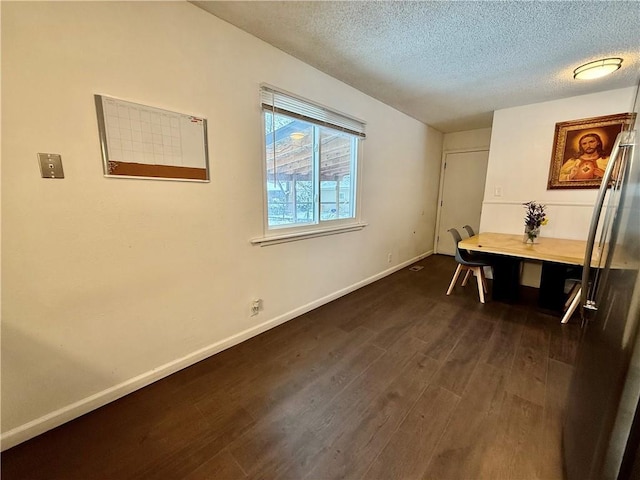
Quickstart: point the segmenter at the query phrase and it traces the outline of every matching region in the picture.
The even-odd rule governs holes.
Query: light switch
[[[497,197],[502,197],[502,187],[500,186],[495,186],[494,189],[494,196]]]
[[[42,178],[64,178],[63,166],[62,165],[61,155],[57,154],[42,153],[38,153],[38,156]]]

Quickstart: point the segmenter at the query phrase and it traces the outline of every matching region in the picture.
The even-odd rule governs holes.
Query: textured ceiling
[[[197,6],[371,96],[443,132],[450,132],[491,126],[493,110],[635,85],[640,71],[640,1],[539,1],[535,2],[457,1],[194,1]],[[618,56],[624,59],[623,68],[605,78],[589,81],[577,81],[572,78],[572,70],[581,64],[607,56]]]

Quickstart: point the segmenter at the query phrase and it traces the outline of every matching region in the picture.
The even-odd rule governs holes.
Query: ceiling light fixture
[[[607,58],[595,61],[580,66],[574,70],[574,79],[585,80],[600,78],[609,74],[621,68],[623,58]]]
[[[290,138],[293,140],[301,140],[303,137],[304,139],[305,134],[301,132],[294,132],[290,134]]]

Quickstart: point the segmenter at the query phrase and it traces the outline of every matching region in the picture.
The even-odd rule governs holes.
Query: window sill
[[[251,242],[254,245],[266,246],[318,237],[343,233],[361,230],[369,224],[366,223],[356,223],[358,224],[353,224],[323,229],[320,229],[294,233],[277,235],[273,235],[252,239]]]

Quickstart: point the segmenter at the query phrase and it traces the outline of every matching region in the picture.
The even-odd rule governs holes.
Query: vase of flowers
[[[546,206],[538,203],[534,201],[530,201],[523,204],[526,210],[525,219],[525,231],[523,239],[523,243],[537,244],[539,241],[540,231],[540,227],[547,224],[548,222],[545,211]]]

